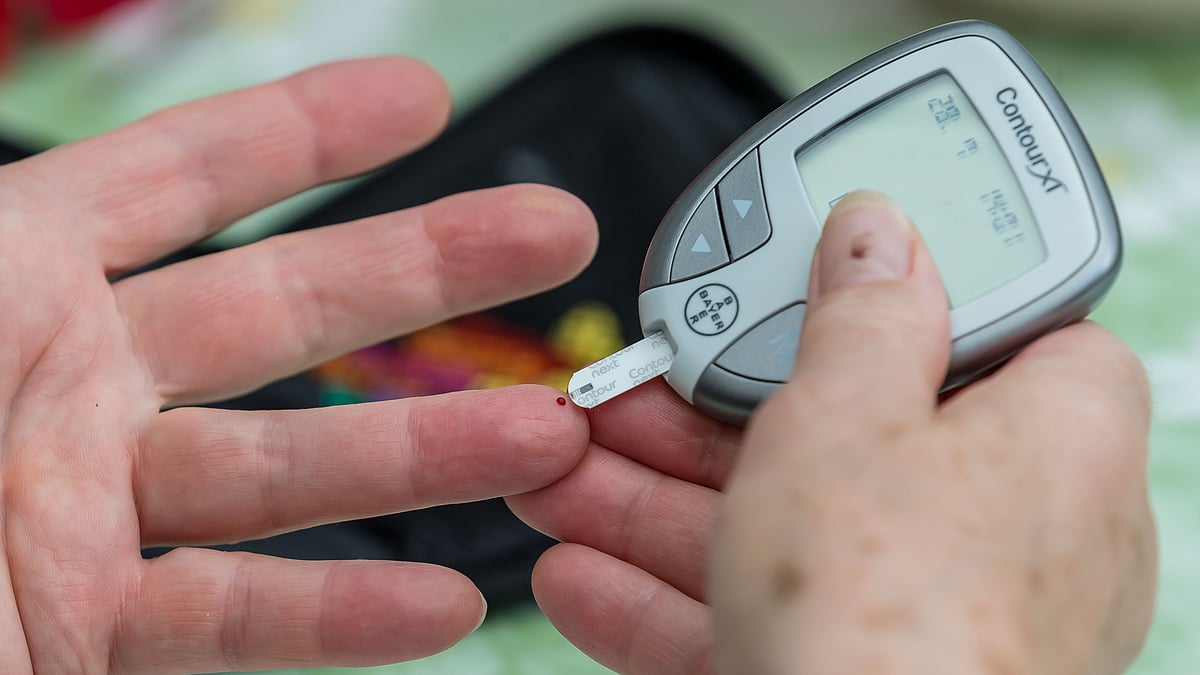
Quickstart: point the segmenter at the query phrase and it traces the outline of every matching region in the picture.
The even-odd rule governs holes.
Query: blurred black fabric
[[[783,101],[783,97],[743,60],[701,35],[669,28],[635,27],[610,31],[569,47],[548,58],[455,121],[443,136],[422,150],[380,170],[289,226],[289,231],[317,227],[409,207],[462,191],[518,182],[537,182],[561,187],[581,197],[596,214],[602,237],[596,260],[579,278],[555,291],[493,310],[492,315],[544,333],[549,322],[584,300],[598,300],[617,311],[629,342],[640,338],[636,299],[642,262],[653,232],[677,194],[731,141]],[[514,518],[500,499],[315,528],[225,548],[305,559],[376,558],[433,562],[461,570],[478,585],[494,608],[531,597],[529,578],[534,561],[552,542]],[[319,404],[313,380],[301,374],[220,406],[243,409],[303,408]],[[200,254],[194,248],[164,262]]]

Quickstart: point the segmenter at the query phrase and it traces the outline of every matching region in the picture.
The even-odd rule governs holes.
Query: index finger
[[[49,151],[20,163],[21,171],[41,180],[32,187],[50,192],[48,203],[66,203],[87,222],[85,236],[109,273],[147,262],[206,236],[263,207],[318,184],[362,173],[425,143],[443,127],[448,117],[450,98],[445,84],[428,66],[408,58],[384,57],[343,62],[313,68],[280,80],[172,107],[110,132]]]
[[[159,414],[140,441],[134,481],[143,545],[226,543],[250,539],[324,523],[396,513],[436,505],[467,502],[536,490],[560,478],[575,466],[587,445],[587,423],[580,411],[557,403],[560,392],[544,386],[523,386],[310,410],[258,412],[181,408]]]

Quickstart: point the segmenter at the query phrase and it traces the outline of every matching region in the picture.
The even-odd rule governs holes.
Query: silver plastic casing
[[[1118,274],[1122,252],[1118,220],[1110,195],[1090,147],[1065,102],[1030,54],[1007,32],[983,21],[962,21],[936,27],[896,43],[852,65],[792,99],[751,128],[720,155],[686,188],[665,216],[651,244],[643,269],[639,306],[643,333],[664,332],[676,353],[667,380],[680,395],[710,416],[740,425],[791,373],[779,365],[780,350],[793,355],[800,336],[795,322],[802,320],[810,264],[821,226],[800,179],[795,157],[807,146],[855,115],[930,77],[948,73],[968,97],[1010,162],[1040,229],[1048,252],[1045,262],[996,289],[951,310],[952,353],[945,388],[956,387],[1005,360],[1039,336],[1085,317],[1105,295]],[[686,227],[720,183],[742,160],[757,161],[770,225],[770,238],[751,252],[704,273],[684,277],[671,270]],[[1015,102],[1036,137],[1043,162],[1030,167],[1030,155],[1004,114],[1004,105]],[[694,330],[700,294],[720,301],[726,290],[735,298],[716,322],[708,321]],[[776,326],[771,353],[762,352],[763,368],[752,366],[761,348],[737,342],[760,326]],[[752,377],[720,365],[735,356],[738,363],[751,363]],[[1045,168],[1053,169],[1053,180],[1046,181]],[[791,323],[777,318],[787,309]]]

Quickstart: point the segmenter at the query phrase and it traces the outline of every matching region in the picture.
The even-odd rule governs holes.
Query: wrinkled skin
[[[871,194],[841,201],[826,226],[810,285],[810,300],[794,376],[755,416],[746,433],[699,416],[659,382],[591,411],[592,443],[579,466],[556,485],[508,500],[526,521],[565,542],[545,554],[535,572],[534,589],[547,615],[576,645],[619,672],[632,674],[885,673],[1012,675],[1114,674],[1125,670],[1145,639],[1153,606],[1157,544],[1145,487],[1150,397],[1143,369],[1127,347],[1095,323],[1074,325],[1037,341],[996,372],[939,402],[949,355],[946,299],[928,252],[902,212]]]
[[[7,347],[0,355],[0,673],[161,673],[386,663],[436,653],[475,629],[484,605],[469,580],[448,569],[397,562],[300,562],[185,547],[147,562],[141,547],[238,541],[320,523],[503,495],[523,518],[566,542],[548,551],[535,572],[535,593],[551,620],[583,650],[622,673],[805,672],[1115,673],[1128,662],[1144,635],[1153,589],[1153,528],[1145,498],[1146,383],[1127,348],[1096,325],[1074,326],[1041,340],[996,373],[942,403],[935,395],[946,362],[944,297],[921,243],[913,243],[910,275],[887,282],[850,270],[857,281],[816,286],[794,378],[743,433],[697,414],[658,381],[586,415],[543,387],[525,387],[312,411],[232,412],[187,407],[242,392],[350,349],[554,286],[581,270],[595,248],[595,222],[578,200],[546,187],[520,186],[460,195],[409,211],[292,235],[132,276],[123,274],[305,187],[361,172],[423,144],[447,119],[448,92],[427,68],[403,59],[376,59],[323,67],[276,83],[172,109],[120,130],[0,169],[0,338]]]
[[[522,492],[551,483],[574,465],[586,446],[587,421],[579,410],[558,405],[553,389],[527,387],[310,411],[249,413],[186,407],[242,392],[356,347],[556,285],[583,268],[596,245],[595,221],[579,200],[547,187],[520,186],[460,195],[404,212],[287,236],[132,276],[121,274],[226,226],[243,215],[315,184],[362,172],[423,144],[443,126],[450,110],[448,90],[426,67],[405,59],[385,58],[329,65],[277,82],[164,111],[117,131],[0,168],[0,343],[0,548],[0,673],[164,673],[394,662],[443,650],[476,627],[485,608],[474,585],[453,570],[398,562],[302,562],[184,547],[147,562],[140,547],[238,541],[319,523]]]

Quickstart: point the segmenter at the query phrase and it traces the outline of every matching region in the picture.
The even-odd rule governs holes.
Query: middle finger
[[[462,194],[419,207],[357,222],[275,237],[250,246],[190,260],[129,278],[114,285],[118,302],[129,323],[134,342],[164,403],[179,405],[229,397],[306,368],[344,352],[462,314],[530,295],[570,279],[589,261],[596,244],[595,222],[586,206],[565,192],[542,186],[525,185]]]

